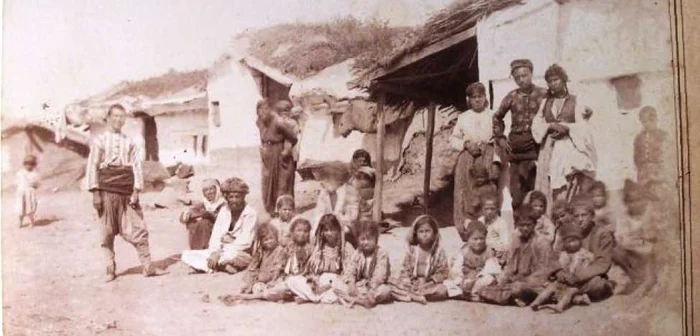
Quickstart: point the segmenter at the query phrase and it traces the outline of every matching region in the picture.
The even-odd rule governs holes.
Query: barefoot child
[[[23,168],[16,174],[17,184],[17,201],[16,206],[19,217],[19,228],[23,226],[25,217],[29,220],[29,226],[33,227],[35,223],[35,215],[37,208],[37,203],[36,190],[39,185],[39,176],[35,169],[37,165],[37,160],[36,156],[29,154],[23,160]]]
[[[290,223],[295,211],[295,204],[293,196],[289,195],[280,195],[276,202],[276,216],[271,220],[270,224],[274,226],[278,230],[280,243],[284,246],[288,245],[291,241],[290,230]]]
[[[591,301],[585,293],[581,293],[578,287],[567,284],[573,275],[589,265],[594,260],[594,255],[589,251],[582,247],[582,231],[581,227],[574,223],[568,223],[561,228],[562,246],[563,250],[559,253],[557,266],[555,265],[552,281],[547,284],[545,288],[529,306],[534,310],[538,310],[542,308],[547,308],[552,309],[555,313],[560,313],[567,309],[572,303],[576,304],[589,305]],[[557,304],[544,304],[553,297],[557,298]]]
[[[312,253],[307,263],[304,276],[295,276],[287,278],[287,286],[297,297],[297,302],[332,303],[340,302],[332,289],[332,285],[336,282],[341,281],[341,275],[354,251],[351,245],[344,240],[341,225],[334,214],[325,214],[320,219],[316,230],[315,245]]]
[[[600,181],[596,181],[591,186],[588,192],[595,210],[595,221],[602,225],[606,225],[612,230],[616,228],[615,218],[608,204],[608,194],[606,185]]]
[[[441,244],[441,239],[437,223],[434,218],[428,215],[421,215],[414,221],[408,236],[408,250],[405,255],[399,279],[392,286],[392,295],[394,299],[406,302],[414,301],[424,304],[428,301],[439,301],[448,299],[447,287],[443,284],[449,274],[449,268],[447,256]]]
[[[450,297],[466,299],[472,301],[479,301],[478,292],[480,289],[490,285],[495,282],[496,276],[501,273],[501,266],[492,249],[488,247],[486,243],[487,229],[485,225],[478,221],[472,221],[466,228],[467,241],[461,249],[459,254],[453,265],[452,272],[453,277],[445,282],[448,285]]]
[[[222,301],[229,304],[238,300],[261,300],[276,301],[284,299],[283,293],[276,289],[281,282],[283,284],[283,275],[285,266],[287,262],[287,256],[284,248],[279,242],[279,234],[276,228],[269,223],[263,223],[258,225],[255,231],[255,237],[253,258],[247,270],[244,280],[244,285],[241,289],[241,294],[223,297]]]
[[[219,212],[223,208],[226,201],[221,194],[219,181],[215,179],[207,179],[203,181],[202,190],[203,199],[202,202],[192,202],[190,207],[180,215],[180,222],[185,225],[188,231],[190,249],[195,250],[207,249],[213,227]]]
[[[285,248],[288,260],[285,266],[284,272],[287,277],[302,275],[306,268],[307,263],[312,253],[313,249],[310,240],[311,223],[306,219],[301,217],[297,217],[292,220],[289,228],[291,241]]]
[[[387,283],[390,273],[389,255],[378,245],[379,229],[377,225],[369,221],[358,222],[358,248],[352,255],[348,263],[348,267],[344,269],[342,282],[335,282],[333,291],[342,299],[352,304],[358,304],[366,308],[372,308],[376,305],[388,302],[392,299],[391,288]]]

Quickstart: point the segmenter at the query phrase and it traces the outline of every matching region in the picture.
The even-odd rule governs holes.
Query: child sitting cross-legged
[[[279,301],[289,297],[283,279],[284,269],[287,262],[287,255],[285,249],[279,242],[279,235],[277,229],[269,223],[262,223],[257,226],[255,232],[254,250],[251,262],[247,269],[247,273],[244,279],[244,284],[239,295],[228,295],[221,298],[226,304],[232,304],[242,300],[256,300]]]
[[[460,298],[473,301],[479,301],[479,297],[477,293],[480,289],[495,283],[496,276],[501,273],[501,266],[494,250],[486,245],[487,227],[479,221],[471,221],[466,229],[467,241],[461,249],[456,260],[453,263],[451,278],[445,282],[449,289],[449,296],[452,298]]]
[[[334,214],[325,214],[320,219],[316,231],[314,247],[302,275],[288,277],[286,283],[289,289],[294,293],[297,303],[311,302],[331,304],[341,302],[333,290],[333,285],[341,280],[341,276],[355,250],[343,238],[341,225]]]
[[[550,281],[546,284],[545,288],[529,306],[534,310],[538,310],[542,308],[547,308],[552,309],[555,313],[560,313],[567,309],[571,304],[589,305],[591,302],[589,297],[585,293],[581,293],[578,287],[567,284],[574,275],[581,269],[586,267],[592,262],[595,257],[592,252],[582,247],[582,230],[580,226],[574,223],[568,223],[560,228],[560,235],[562,239],[562,250],[559,255],[557,264],[554,266]],[[552,297],[556,298],[557,304],[546,304]]]
[[[408,250],[404,258],[400,276],[397,281],[392,280],[392,294],[394,299],[406,302],[414,301],[424,304],[428,301],[435,301],[446,300],[448,296],[447,288],[443,283],[449,275],[449,267],[446,253],[441,244],[441,239],[436,220],[428,215],[422,215],[415,219],[408,236]]]
[[[352,305],[358,304],[366,308],[371,308],[378,304],[389,302],[392,298],[391,288],[387,283],[390,272],[390,267],[388,255],[378,244],[379,232],[378,226],[370,221],[363,221],[358,224],[358,248],[352,255],[346,267],[343,271],[343,280],[334,284],[334,291],[338,297]]]

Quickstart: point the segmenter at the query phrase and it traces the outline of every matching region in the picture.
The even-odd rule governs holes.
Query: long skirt
[[[215,223],[208,218],[199,218],[185,225],[187,226],[188,234],[189,246],[191,250],[202,250],[207,249],[214,224]]]
[[[283,156],[282,152],[284,149],[284,142],[274,144],[260,146],[260,153],[262,161],[262,195],[266,211],[270,213],[274,212],[277,198],[281,195],[294,195],[294,184],[296,165],[292,155]]]
[[[469,216],[467,209],[465,205],[473,192],[473,184],[469,173],[469,169],[477,164],[487,169],[491,175],[493,174],[492,167],[494,159],[494,148],[492,144],[482,144],[480,147],[482,154],[475,158],[466,150],[462,151],[459,155],[455,169],[454,180],[454,204],[453,211],[454,225],[463,225],[465,221]],[[477,218],[468,218],[472,220]]]

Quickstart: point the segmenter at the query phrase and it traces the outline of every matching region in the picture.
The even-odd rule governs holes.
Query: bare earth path
[[[241,285],[241,275],[191,275],[176,259],[181,250],[187,246],[185,230],[176,220],[179,209],[146,211],[146,217],[151,235],[151,250],[155,260],[171,273],[157,278],[142,278],[134,249],[119,238],[116,245],[119,279],[106,285],[99,281],[103,271],[98,246],[98,225],[87,194],[75,191],[41,195],[41,227],[17,229],[12,213],[11,195],[3,195],[2,214],[3,305],[4,327],[7,335],[257,335],[266,334],[289,335],[328,334],[351,335],[359,334],[368,335],[456,334],[461,335],[588,335],[595,334],[618,335],[643,335],[649,330],[671,334],[680,329],[679,312],[672,314],[652,299],[618,296],[590,307],[575,307],[560,315],[552,315],[546,312],[534,313],[526,308],[504,307],[464,302],[433,303],[423,307],[417,304],[395,303],[368,310],[361,308],[348,309],[338,306],[256,303],[228,307],[219,302],[217,297],[235,290]],[[380,244],[391,252],[393,272],[398,272],[406,229],[398,229],[391,234],[381,236]],[[454,251],[459,244],[452,228],[445,228],[443,233],[448,251]]]

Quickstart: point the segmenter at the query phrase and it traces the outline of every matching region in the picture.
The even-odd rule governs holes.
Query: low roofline
[[[288,87],[298,80],[296,77],[289,75],[285,74],[281,71],[272,67],[266,65],[260,60],[252,56],[245,56],[240,61],[247,66],[261,72],[272,79],[281,84]]]

